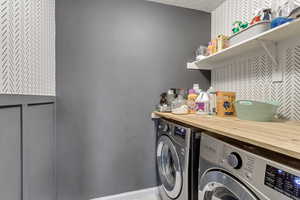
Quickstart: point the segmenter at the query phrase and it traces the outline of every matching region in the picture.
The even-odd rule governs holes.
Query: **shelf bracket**
[[[258,40],[258,41],[262,47],[266,52],[267,54],[270,58],[274,65],[277,66],[279,65],[279,63],[277,59],[278,55],[277,57],[277,43],[272,41],[260,40]],[[267,47],[270,46],[271,46],[271,49]]]
[[[271,60],[274,65],[272,69],[272,78],[273,82],[282,82],[283,80],[283,72],[281,69],[280,64],[278,58],[278,45],[275,41],[265,40],[259,39],[257,40],[261,46],[267,54]]]

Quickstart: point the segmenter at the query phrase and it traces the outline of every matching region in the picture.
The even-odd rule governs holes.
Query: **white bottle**
[[[201,90],[199,86],[199,84],[193,84],[193,88],[196,93],[199,94],[200,94]]]
[[[215,89],[211,86],[208,90],[207,92],[209,96],[209,114],[211,115],[215,115],[216,113],[216,93]]]
[[[207,92],[200,92],[200,93],[197,99],[196,100],[196,113],[198,114],[205,115],[209,114],[209,96]]]
[[[172,103],[175,99],[175,97],[174,90],[170,89],[169,91],[168,89],[167,96],[167,102],[169,107],[171,107]]]

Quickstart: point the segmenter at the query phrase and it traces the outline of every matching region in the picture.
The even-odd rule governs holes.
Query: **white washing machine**
[[[200,136],[190,128],[162,119],[160,119],[158,123],[158,136],[156,156],[157,156],[157,165],[160,182],[159,189],[160,195],[162,200],[198,200],[198,174],[199,152]]]
[[[300,162],[281,155],[275,156],[265,150],[252,146],[239,143],[231,139],[230,144],[205,134],[202,134],[200,149],[199,189],[199,200],[300,200]],[[281,162],[288,162],[292,167],[281,164]],[[264,156],[273,157],[276,161],[268,159]]]

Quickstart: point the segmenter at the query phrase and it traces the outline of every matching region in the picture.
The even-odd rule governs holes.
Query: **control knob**
[[[242,159],[240,155],[238,153],[234,152],[232,153],[227,157],[227,161],[229,165],[235,169],[240,169],[242,166]]]
[[[159,127],[158,125],[159,130],[165,132],[169,131],[169,125],[167,124],[159,124]]]

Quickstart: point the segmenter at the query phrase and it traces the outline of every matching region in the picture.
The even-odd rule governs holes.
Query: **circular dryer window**
[[[161,181],[165,191],[169,197],[174,199],[178,197],[181,191],[182,185],[182,175],[179,158],[175,147],[173,143],[169,137],[165,136],[161,136],[159,139],[157,149],[157,161],[160,179]]]
[[[258,200],[248,188],[246,187],[240,182],[233,177],[221,171],[211,171],[207,173],[201,178],[200,185],[200,195],[203,200]]]

